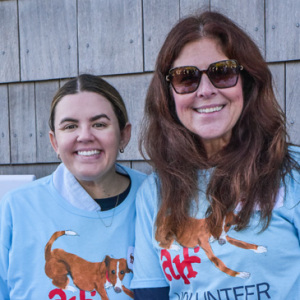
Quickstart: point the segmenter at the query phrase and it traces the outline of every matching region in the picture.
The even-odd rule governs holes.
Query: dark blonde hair
[[[160,206],[156,221],[157,229],[168,240],[175,238],[185,229],[190,213],[191,203],[198,198],[199,169],[206,169],[214,167],[206,192],[210,205],[206,215],[210,215],[208,226],[212,233],[217,224],[221,223],[227,213],[234,210],[238,202],[243,206],[238,215],[237,231],[247,227],[255,205],[259,205],[261,210],[261,219],[264,229],[268,226],[278,189],[286,174],[291,172],[292,168],[299,167],[291,157],[288,148],[285,117],[275,98],[272,87],[272,75],[258,48],[248,35],[233,22],[222,14],[215,12],[203,12],[202,14],[188,17],[178,22],[169,33],[161,49],[157,58],[155,71],[147,93],[143,126],[140,143],[140,149],[144,156],[148,156],[159,176]],[[170,87],[165,77],[185,45],[203,38],[210,38],[216,41],[226,56],[231,59],[235,59],[245,68],[241,73],[243,89],[244,103],[242,114],[233,129],[231,140],[227,146],[211,159],[208,159],[200,137],[192,133],[181,124],[178,119]],[[145,148],[147,155],[143,153]]]
[[[69,95],[76,94],[84,91],[93,92],[99,94],[107,99],[111,104],[118,120],[120,130],[122,131],[128,121],[128,116],[124,101],[118,91],[114,87],[104,80],[98,76],[93,75],[89,74],[82,74],[77,77],[70,80],[66,83],[58,90],[53,99],[51,105],[51,109],[49,121],[49,127],[54,133],[55,129],[54,121],[55,123],[55,114],[56,106],[64,96]]]

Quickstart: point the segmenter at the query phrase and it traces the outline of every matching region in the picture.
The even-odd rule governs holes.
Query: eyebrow
[[[100,114],[95,116],[94,116],[90,118],[90,122],[92,122],[102,118],[105,118],[109,120],[111,119],[105,114]],[[78,123],[78,121],[79,120],[68,117],[65,117],[67,118],[62,119],[59,124],[60,125],[66,122],[69,122]]]
[[[91,118],[90,117],[90,121],[95,121],[102,118],[105,118],[109,120],[111,119],[105,114],[99,114],[101,115],[97,115]]]

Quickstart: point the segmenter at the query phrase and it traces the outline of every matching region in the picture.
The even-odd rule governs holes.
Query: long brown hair
[[[148,156],[159,177],[159,188],[160,208],[156,219],[157,231],[163,231],[163,236],[168,240],[176,238],[185,227],[190,214],[191,203],[196,200],[198,195],[199,169],[206,169],[214,167],[206,192],[210,205],[207,213],[210,217],[209,229],[213,234],[216,224],[220,224],[227,213],[234,210],[238,202],[243,206],[238,216],[237,230],[244,229],[248,224],[255,205],[259,205],[261,212],[261,219],[264,230],[269,224],[277,192],[286,174],[291,172],[292,167],[299,167],[291,157],[288,149],[287,136],[285,125],[285,116],[275,98],[272,87],[272,76],[258,48],[248,35],[228,18],[216,12],[205,12],[199,15],[190,16],[178,22],[169,33],[159,53],[153,77],[147,93],[143,126],[141,134],[140,147],[141,153],[145,149]],[[233,130],[232,136],[229,144],[212,159],[208,159],[200,138],[188,130],[179,122],[171,92],[165,77],[183,48],[188,43],[198,40],[204,37],[211,38],[217,41],[225,55],[229,58],[236,59],[244,68],[241,75],[243,85],[244,107],[241,115]]]

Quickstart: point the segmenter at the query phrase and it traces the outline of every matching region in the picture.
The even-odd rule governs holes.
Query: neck
[[[96,181],[78,181],[81,185],[93,199],[99,199],[112,197],[118,195],[124,191],[125,191],[128,186],[130,182],[128,178],[125,176],[121,175],[118,173],[114,172],[114,174],[105,179]]]
[[[230,137],[228,135],[221,138],[219,138],[212,140],[202,140],[208,159],[214,156],[220,151],[229,143]]]

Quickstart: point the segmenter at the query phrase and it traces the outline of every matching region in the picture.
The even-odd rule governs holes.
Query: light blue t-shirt
[[[219,240],[215,240],[208,234],[204,232],[200,220],[195,220],[191,224],[189,236],[191,240],[198,239],[195,247],[187,248],[182,246],[175,241],[170,249],[160,248],[155,238],[155,221],[158,209],[158,177],[154,174],[148,177],[138,192],[136,201],[137,209],[136,235],[134,277],[131,283],[131,288],[145,288],[170,287],[169,299],[174,300],[265,300],[269,299],[278,300],[300,300],[300,247],[299,242],[300,220],[300,174],[294,170],[292,178],[287,178],[287,187],[279,189],[269,228],[264,231],[260,232],[261,228],[259,224],[260,210],[256,208],[248,228],[240,232],[234,231],[234,225],[230,227],[230,223],[224,222],[223,232]],[[196,215],[197,219],[203,219],[208,203],[203,192],[199,194],[199,210]],[[296,158],[299,163],[299,148],[294,148]]]
[[[99,291],[106,293],[109,300],[131,300],[130,283],[132,276],[132,267],[134,247],[135,201],[136,191],[147,175],[116,164],[117,171],[130,177],[131,183],[131,189],[126,199],[114,209],[103,211],[78,207],[69,199],[84,201],[88,195],[76,180],[67,189],[63,182],[63,176],[71,178],[64,166],[60,165],[54,174],[35,181],[27,185],[9,193],[0,201],[0,300],[42,300],[51,299],[80,300],[84,299],[95,300],[101,299]],[[53,239],[51,249],[54,254],[46,268],[45,248],[50,239],[56,232],[62,232]],[[65,290],[58,287],[58,283],[65,276],[70,280]],[[122,281],[117,283],[119,288],[115,288],[114,273],[120,275],[123,271]],[[90,205],[95,201],[90,197]]]

